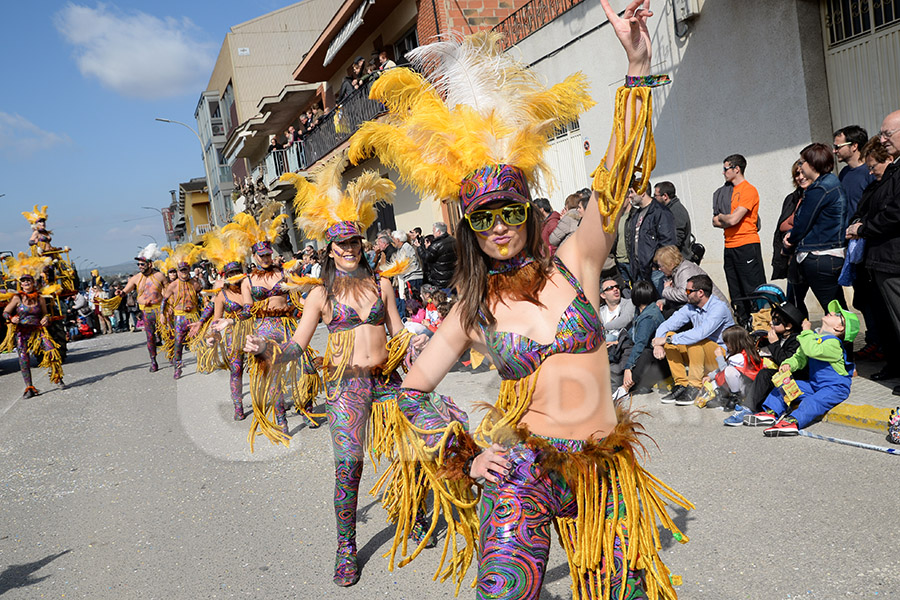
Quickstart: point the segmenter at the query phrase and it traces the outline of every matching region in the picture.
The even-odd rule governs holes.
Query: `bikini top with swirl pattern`
[[[379,292],[377,298],[365,320],[361,320],[354,308],[339,302],[334,298],[331,299],[332,307],[332,320],[326,325],[329,332],[345,331],[363,325],[384,325],[386,318],[386,308]],[[378,277],[376,275],[375,280],[376,289],[380,291],[380,286]]]
[[[576,291],[575,297],[559,319],[554,340],[548,344],[541,344],[521,334],[489,330],[482,325],[481,329],[487,346],[502,379],[507,380],[521,379],[535,372],[548,357],[558,353],[589,353],[604,342],[604,333],[602,323],[594,308],[585,295],[581,284],[558,257],[554,257],[554,264]]]

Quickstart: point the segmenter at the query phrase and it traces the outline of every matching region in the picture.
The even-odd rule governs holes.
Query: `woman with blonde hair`
[[[665,274],[666,278],[662,292],[662,297],[665,302],[665,312],[668,313],[687,303],[688,299],[685,289],[689,279],[696,275],[708,275],[700,266],[684,258],[681,252],[675,245],[659,247],[654,256],[654,260],[661,271]],[[728,300],[718,287],[713,283],[713,294],[728,305]]]

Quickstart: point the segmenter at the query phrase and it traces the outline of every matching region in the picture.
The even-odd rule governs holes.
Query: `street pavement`
[[[358,533],[362,578],[356,586],[344,590],[331,583],[335,545],[332,453],[327,426],[310,429],[298,415],[289,418],[293,440],[288,449],[258,437],[252,455],[246,439],[250,421],[233,422],[227,374],[198,375],[189,354],[185,377],[175,382],[170,367],[149,374],[143,333],[124,333],[73,343],[65,366],[67,389],[55,389],[43,370],[34,369],[35,383],[44,393],[30,400],[19,399],[23,386],[14,355],[0,356],[0,596],[5,600],[41,598],[139,599],[260,598],[414,599],[453,598],[453,585],[432,581],[444,539],[409,566],[389,572],[383,555],[390,547],[392,532],[376,499],[361,494]],[[803,437],[766,439],[760,429],[723,427],[721,411],[660,404],[657,392],[634,399],[651,414],[642,421],[657,444],[649,444],[648,469],[696,504],[694,512],[673,511],[675,519],[692,541],[683,546],[664,533],[662,555],[673,572],[683,577],[679,599],[771,599],[900,598],[900,558],[898,554],[900,457]],[[500,383],[495,373],[453,372],[438,390],[454,397],[477,423],[476,402],[494,400]],[[571,598],[565,556],[554,540],[542,599]],[[818,434],[888,447],[883,433],[824,421],[809,429]],[[472,567],[458,598],[474,598]],[[369,490],[378,476],[367,462],[362,489]],[[322,351],[325,333],[319,330],[313,345]]]

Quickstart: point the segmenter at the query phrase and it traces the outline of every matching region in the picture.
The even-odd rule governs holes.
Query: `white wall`
[[[743,154],[748,160],[747,179],[760,190],[762,225],[760,233],[765,264],[770,263],[774,227],[784,197],[791,191],[790,168],[800,149],[811,141],[811,131],[816,131],[816,141],[831,143],[831,132],[820,30],[812,26],[819,3],[808,0],[719,0],[703,3],[701,12],[684,41],[675,36],[670,2],[655,2],[650,27],[653,38],[653,73],[670,73],[674,84],[654,91],[654,121],[658,160],[651,181],[671,180],[692,217],[693,232],[708,250],[703,266],[724,290],[722,266],[723,233],[711,226],[711,199],[713,191],[722,184],[722,159],[733,152]],[[622,84],[627,65],[624,52],[608,23],[598,0],[587,0],[518,44],[514,50],[552,85],[578,69],[589,77],[596,106],[581,118],[582,136],[590,141],[592,153],[586,160],[586,169],[589,174],[602,159],[609,138],[615,91]],[[611,0],[614,9],[621,10],[627,3],[623,0]]]

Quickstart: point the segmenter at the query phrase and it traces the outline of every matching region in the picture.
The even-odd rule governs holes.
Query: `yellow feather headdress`
[[[11,277],[18,279],[27,276],[37,279],[44,269],[52,263],[52,258],[48,257],[36,257],[28,256],[24,253],[20,252],[17,258],[8,257],[7,262],[7,266]]]
[[[462,201],[464,209],[469,210],[478,204],[478,198],[503,196],[526,200],[531,197],[527,185],[553,181],[543,157],[553,131],[577,118],[594,104],[588,93],[588,81],[581,72],[547,89],[526,66],[498,47],[499,33],[482,32],[460,39],[452,39],[418,47],[407,55],[414,67],[424,75],[409,69],[397,68],[385,71],[372,86],[370,97],[384,103],[390,113],[384,121],[365,123],[350,140],[349,157],[356,163],[376,153],[381,162],[397,170],[405,181],[421,196],[444,201]]]
[[[342,151],[313,172],[313,182],[295,173],[285,173],[280,179],[293,183],[297,190],[294,202],[297,225],[308,238],[330,242],[361,236],[377,217],[375,205],[379,202],[392,203],[396,187],[394,183],[373,171],[365,171],[344,188],[342,174],[347,164],[346,156]]]
[[[242,243],[241,236],[224,234],[221,229],[216,229],[203,236],[203,255],[212,262],[217,271],[222,273],[233,268],[240,268],[245,261],[249,248]]]
[[[203,247],[190,243],[184,243],[179,245],[173,250],[165,247],[164,250],[169,250],[170,258],[176,269],[185,266],[189,266],[197,261],[202,256]]]
[[[271,244],[278,239],[282,223],[289,219],[289,215],[280,213],[282,207],[281,203],[271,203],[264,207],[260,215],[259,223],[251,214],[243,212],[237,214],[233,217],[232,222],[225,225],[222,229],[222,235],[233,238],[233,243],[249,249],[255,253],[261,250],[271,252]]]
[[[36,204],[32,212],[24,212],[20,213],[27,219],[29,223],[33,225],[38,221],[47,219],[47,205],[40,207]]]

